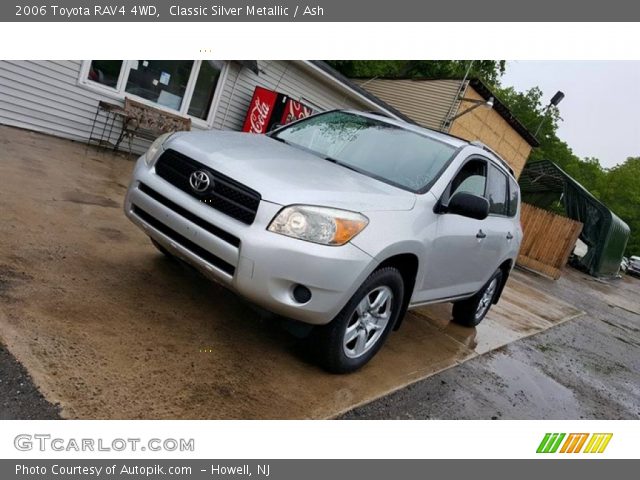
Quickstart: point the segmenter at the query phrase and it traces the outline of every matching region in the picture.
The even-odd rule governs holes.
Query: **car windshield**
[[[334,162],[372,177],[414,192],[422,190],[434,180],[455,152],[455,147],[404,128],[369,117],[347,112],[329,112],[300,121],[273,134],[272,137],[291,145],[300,147]]]

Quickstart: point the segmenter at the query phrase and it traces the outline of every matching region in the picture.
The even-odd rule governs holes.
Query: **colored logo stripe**
[[[556,453],[559,446],[566,434],[564,433],[547,433],[544,437],[537,450],[537,453]]]
[[[561,448],[560,453],[579,453],[586,441],[589,436],[589,433],[571,433]]]
[[[585,448],[584,453],[603,453],[609,442],[612,437],[612,433],[594,433]]]
[[[564,433],[546,433],[543,438],[536,451],[538,453],[581,453],[603,453],[608,445],[613,435],[612,433],[572,433],[568,435]]]

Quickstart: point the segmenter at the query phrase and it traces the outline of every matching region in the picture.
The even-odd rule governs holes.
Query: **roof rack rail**
[[[474,140],[469,142],[470,144],[483,149],[484,150],[493,154],[511,174],[513,176],[515,176],[514,172],[512,168],[507,161],[502,158],[496,151],[492,149],[484,143],[478,140]]]

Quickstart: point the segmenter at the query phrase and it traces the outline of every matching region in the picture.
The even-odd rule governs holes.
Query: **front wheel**
[[[453,318],[454,322],[467,327],[475,327],[482,321],[488,312],[495,298],[502,280],[502,271],[498,270],[478,293],[468,299],[460,301],[454,303],[453,310]]]
[[[346,373],[354,371],[362,367],[378,352],[399,316],[401,310],[404,292],[404,283],[400,273],[396,268],[386,267],[373,272],[366,280],[339,314],[327,325],[317,328],[314,336],[319,364],[334,373]]]

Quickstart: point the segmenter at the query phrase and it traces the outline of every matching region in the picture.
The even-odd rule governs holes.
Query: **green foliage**
[[[464,77],[470,63],[468,60],[448,60],[438,61],[416,60],[374,60],[370,61],[358,60],[342,60],[338,61],[328,61],[329,64],[350,78],[391,78],[434,79],[460,79]],[[501,76],[505,70],[505,61],[483,60],[475,60],[471,65],[470,77],[478,77],[492,86],[498,85]]]
[[[629,225],[631,232],[626,251],[627,256],[640,255],[640,157],[630,157],[623,163],[608,170],[600,185],[600,199]]]
[[[533,150],[528,161],[547,159],[553,161],[628,224],[631,232],[625,255],[640,255],[640,157],[627,159],[624,163],[608,170],[601,166],[598,159],[593,157],[579,158],[564,141],[558,138],[557,133],[558,123],[562,120],[557,107],[546,108],[541,102],[542,93],[539,88],[535,87],[525,92],[517,92],[512,88],[497,89],[496,93],[515,115],[530,131],[535,132],[541,123],[537,137],[541,146]]]

